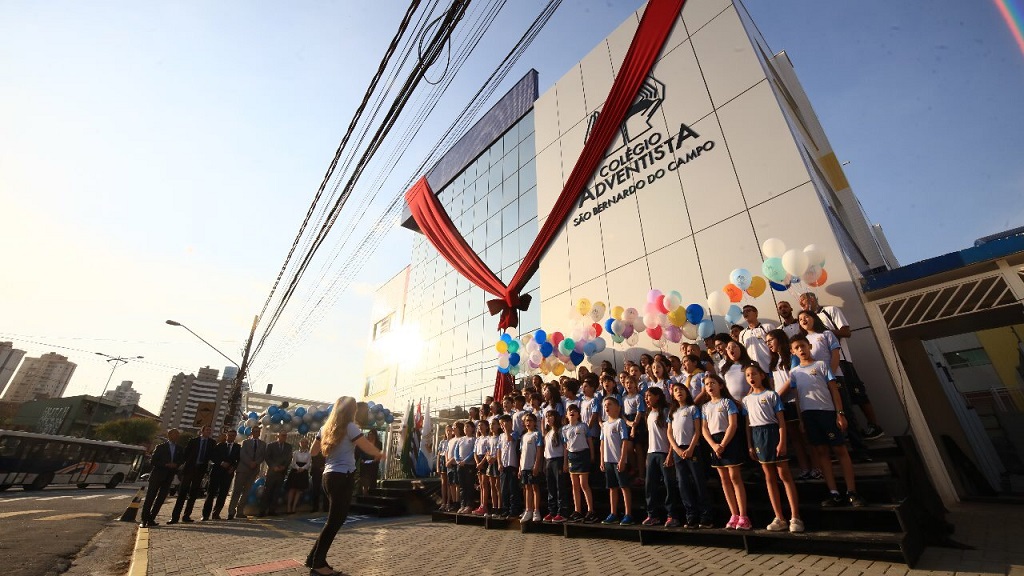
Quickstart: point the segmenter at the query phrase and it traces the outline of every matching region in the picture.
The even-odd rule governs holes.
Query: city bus
[[[17,431],[0,430],[0,492],[18,484],[25,490],[41,490],[50,485],[73,485],[84,488],[91,484],[100,484],[112,489],[125,480],[134,481],[145,456],[145,448],[113,442]]]

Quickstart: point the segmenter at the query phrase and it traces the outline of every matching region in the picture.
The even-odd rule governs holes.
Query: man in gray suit
[[[258,427],[252,428],[251,437],[242,443],[230,501],[228,508],[228,520],[232,520],[237,515],[242,517],[246,503],[249,491],[253,484],[260,475],[261,466],[266,459],[267,443],[260,440],[261,429]]]
[[[269,515],[276,515],[276,503],[284,483],[285,479],[292,457],[293,447],[286,442],[288,433],[280,431],[277,435],[277,441],[268,445],[266,455],[267,471],[263,502],[261,507],[260,516]]]

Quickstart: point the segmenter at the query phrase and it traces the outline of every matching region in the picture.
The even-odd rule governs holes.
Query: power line
[[[359,272],[382,241],[384,236],[391,228],[390,223],[396,221],[403,206],[404,192],[415,178],[422,174],[424,167],[435,162],[441,149],[448,149],[466,132],[481,108],[485,104],[560,6],[562,0],[550,0],[483,84],[471,98],[452,124],[426,155],[417,169],[395,196],[353,253],[353,257],[345,261],[328,288],[317,300],[308,311],[303,310],[285,337],[286,341],[278,346],[286,349],[281,351],[275,350],[269,362],[263,364],[254,381],[277,366],[280,358],[290,356],[291,351],[301,343],[298,339],[308,335],[311,330],[310,325],[315,326]],[[332,254],[332,259],[325,265],[320,280],[324,278],[329,267],[348,241],[351,227],[339,246]],[[381,182],[387,178],[377,178],[374,198],[380,189]],[[396,164],[388,161],[389,175]]]

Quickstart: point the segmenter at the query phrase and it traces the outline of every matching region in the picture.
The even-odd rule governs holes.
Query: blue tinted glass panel
[[[534,142],[534,138],[531,137],[524,140],[518,147],[518,156],[520,165],[524,165],[535,157],[536,154]]]
[[[535,160],[530,160],[528,163],[524,164],[522,168],[519,172],[519,183],[521,189],[528,190],[536,186],[536,177],[537,179]]]
[[[520,222],[524,224],[537,218],[537,192],[535,187],[530,189],[521,196],[519,200],[519,216]]]
[[[502,236],[501,221],[500,213],[488,219],[486,227],[486,245],[489,247],[499,242]],[[492,270],[496,269],[500,269],[500,256],[498,262],[498,267],[492,267]]]
[[[514,201],[519,195],[518,177],[515,173],[504,181],[502,187],[502,197],[501,206],[503,207],[508,205]]]

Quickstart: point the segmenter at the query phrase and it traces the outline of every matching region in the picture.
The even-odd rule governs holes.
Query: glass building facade
[[[496,358],[493,346],[498,337],[497,318],[487,312],[486,300],[494,298],[461,276],[437,252],[422,235],[417,234],[413,246],[406,310],[406,325],[415,327],[421,338],[420,362],[406,370],[394,395],[402,406],[411,399],[431,397],[435,407],[464,406],[477,403],[494,389]],[[534,116],[531,109],[488,146],[446,185],[436,193],[452,220],[471,246],[504,282],[509,282],[538,232],[535,155]],[[521,315],[520,328],[524,332],[540,328],[540,307],[536,306]],[[539,274],[523,290],[539,300]]]

